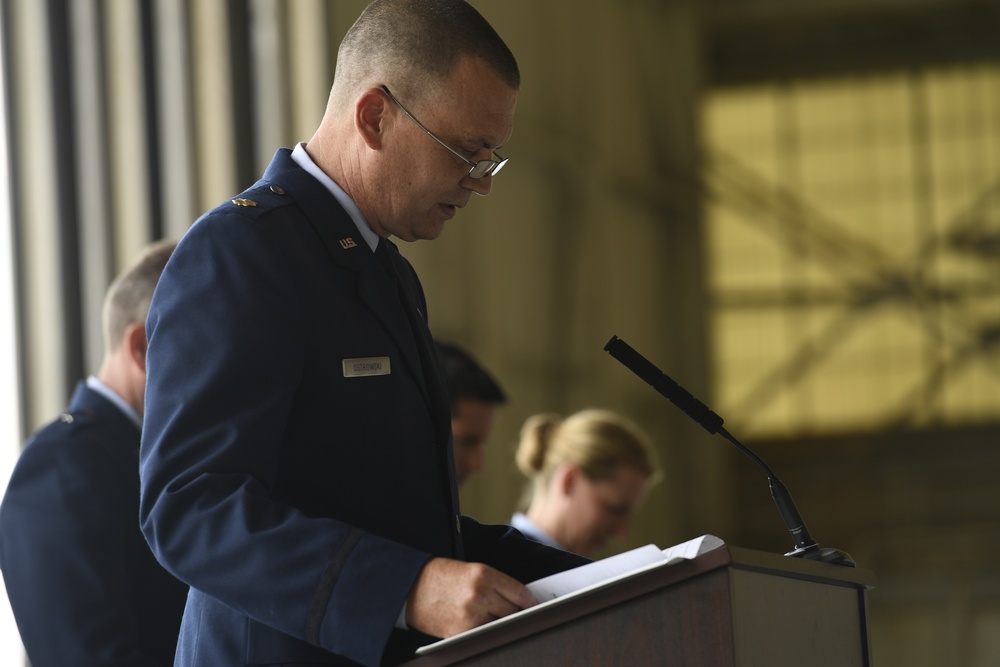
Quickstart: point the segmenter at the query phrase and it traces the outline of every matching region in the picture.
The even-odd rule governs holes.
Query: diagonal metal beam
[[[849,330],[859,325],[861,315],[881,303],[893,301],[913,305],[917,321],[942,352],[948,348],[948,327],[961,342],[961,355],[937,354],[922,386],[924,401],[930,400],[927,386],[944,373],[949,359],[963,358],[989,348],[980,342],[990,338],[971,316],[944,318],[932,308],[947,303],[959,303],[974,294],[986,298],[1000,294],[1000,284],[987,280],[957,285],[942,285],[928,278],[922,266],[943,248],[950,248],[967,239],[990,238],[984,210],[1000,189],[1000,184],[979,195],[969,208],[949,223],[944,238],[928,238],[905,264],[893,260],[878,246],[849,232],[844,226],[784,188],[769,183],[732,156],[717,151],[708,162],[704,190],[713,199],[742,212],[748,222],[754,223],[790,246],[808,248],[817,259],[825,263],[842,286],[820,290],[823,303],[841,303],[845,310],[812,339],[804,342],[735,406],[736,418],[749,419],[784,390],[800,382],[819,363],[830,355]],[[809,290],[800,290],[790,295],[782,291],[774,296],[771,305],[785,307],[791,301],[801,305],[812,305]],[[756,290],[754,304],[759,307],[767,298],[767,290]],[[731,294],[722,306],[740,305],[740,296]],[[853,276],[843,276],[844,269],[852,269]]]

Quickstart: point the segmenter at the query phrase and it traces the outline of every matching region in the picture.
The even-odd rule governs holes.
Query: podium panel
[[[715,667],[801,667],[869,667],[871,663],[866,591],[875,586],[874,576],[866,571],[725,546],[689,561],[656,568],[596,589],[567,602],[481,632],[406,663],[407,667],[437,667],[447,665],[474,667],[520,667],[543,664]]]
[[[733,568],[729,571],[733,623],[733,635],[738,657],[736,665],[798,665],[805,664],[827,667],[863,667],[871,664],[866,638],[867,624],[857,590],[844,586],[818,583],[794,578],[780,578],[759,572]]]

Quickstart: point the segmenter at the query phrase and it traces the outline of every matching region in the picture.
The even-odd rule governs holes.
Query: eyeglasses
[[[474,179],[490,176],[495,176],[503,167],[509,159],[502,157],[493,150],[492,155],[494,159],[487,159],[474,162],[468,159],[453,149],[429,130],[408,111],[390,91],[384,84],[381,88],[403,112],[411,120],[429,136],[453,154],[471,166],[468,176]]]

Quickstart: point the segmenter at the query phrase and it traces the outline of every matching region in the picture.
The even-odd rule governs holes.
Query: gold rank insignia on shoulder
[[[352,237],[347,237],[340,240],[339,242],[342,248],[347,249],[357,247],[357,244]]]
[[[249,199],[241,198],[236,198],[231,200],[233,204],[243,207],[257,207],[257,202]]]

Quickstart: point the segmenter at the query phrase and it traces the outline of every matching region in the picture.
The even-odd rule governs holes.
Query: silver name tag
[[[359,377],[385,375],[391,374],[390,359],[387,357],[378,357],[347,359],[343,359],[343,371],[344,377]]]

